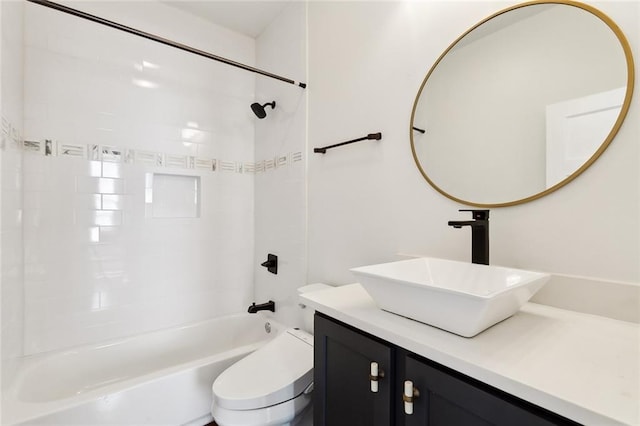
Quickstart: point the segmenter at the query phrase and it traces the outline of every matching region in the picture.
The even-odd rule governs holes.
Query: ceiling
[[[196,1],[186,0],[166,0],[164,3],[200,17],[213,23],[255,38],[260,35],[267,26],[279,15],[282,10],[291,0],[285,1],[252,0],[248,1],[240,0],[231,1],[205,0]]]

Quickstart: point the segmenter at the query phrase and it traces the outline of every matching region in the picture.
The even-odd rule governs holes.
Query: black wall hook
[[[276,255],[272,254],[268,254],[268,258],[266,262],[261,263],[261,266],[266,267],[268,271],[274,274],[277,274],[278,266],[278,258]]]

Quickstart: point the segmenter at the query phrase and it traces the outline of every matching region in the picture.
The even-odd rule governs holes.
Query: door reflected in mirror
[[[447,49],[428,73],[417,95],[411,118],[411,145],[416,164],[427,181],[442,194],[464,204],[496,207],[517,204],[535,199],[554,191],[575,178],[598,158],[616,134],[628,110],[633,89],[633,61],[628,43],[619,29],[608,17],[592,7],[575,3],[540,3],[515,6],[493,15],[469,30]],[[422,134],[413,128],[425,130]]]

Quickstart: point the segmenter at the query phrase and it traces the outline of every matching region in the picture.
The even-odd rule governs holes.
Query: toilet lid
[[[212,385],[214,403],[223,408],[239,410],[246,410],[262,408],[278,404],[291,399],[299,395],[313,382],[313,336],[301,330],[289,329],[256,351],[237,362],[220,374]]]

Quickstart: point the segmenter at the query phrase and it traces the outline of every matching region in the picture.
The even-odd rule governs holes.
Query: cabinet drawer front
[[[560,424],[557,420],[548,418],[541,413],[535,413],[498,395],[476,386],[459,378],[411,357],[406,357],[406,379],[414,382],[415,386],[419,389],[420,395],[414,402],[414,415],[405,415],[405,426],[472,426],[499,425],[510,426],[514,425],[523,426],[552,426]]]
[[[314,329],[314,380],[315,384],[314,397],[314,426],[389,426],[391,422],[392,405],[391,394],[391,379],[393,375],[392,352],[391,347],[316,314]],[[370,377],[371,362],[376,362],[385,375],[378,380],[378,392],[372,392]]]

